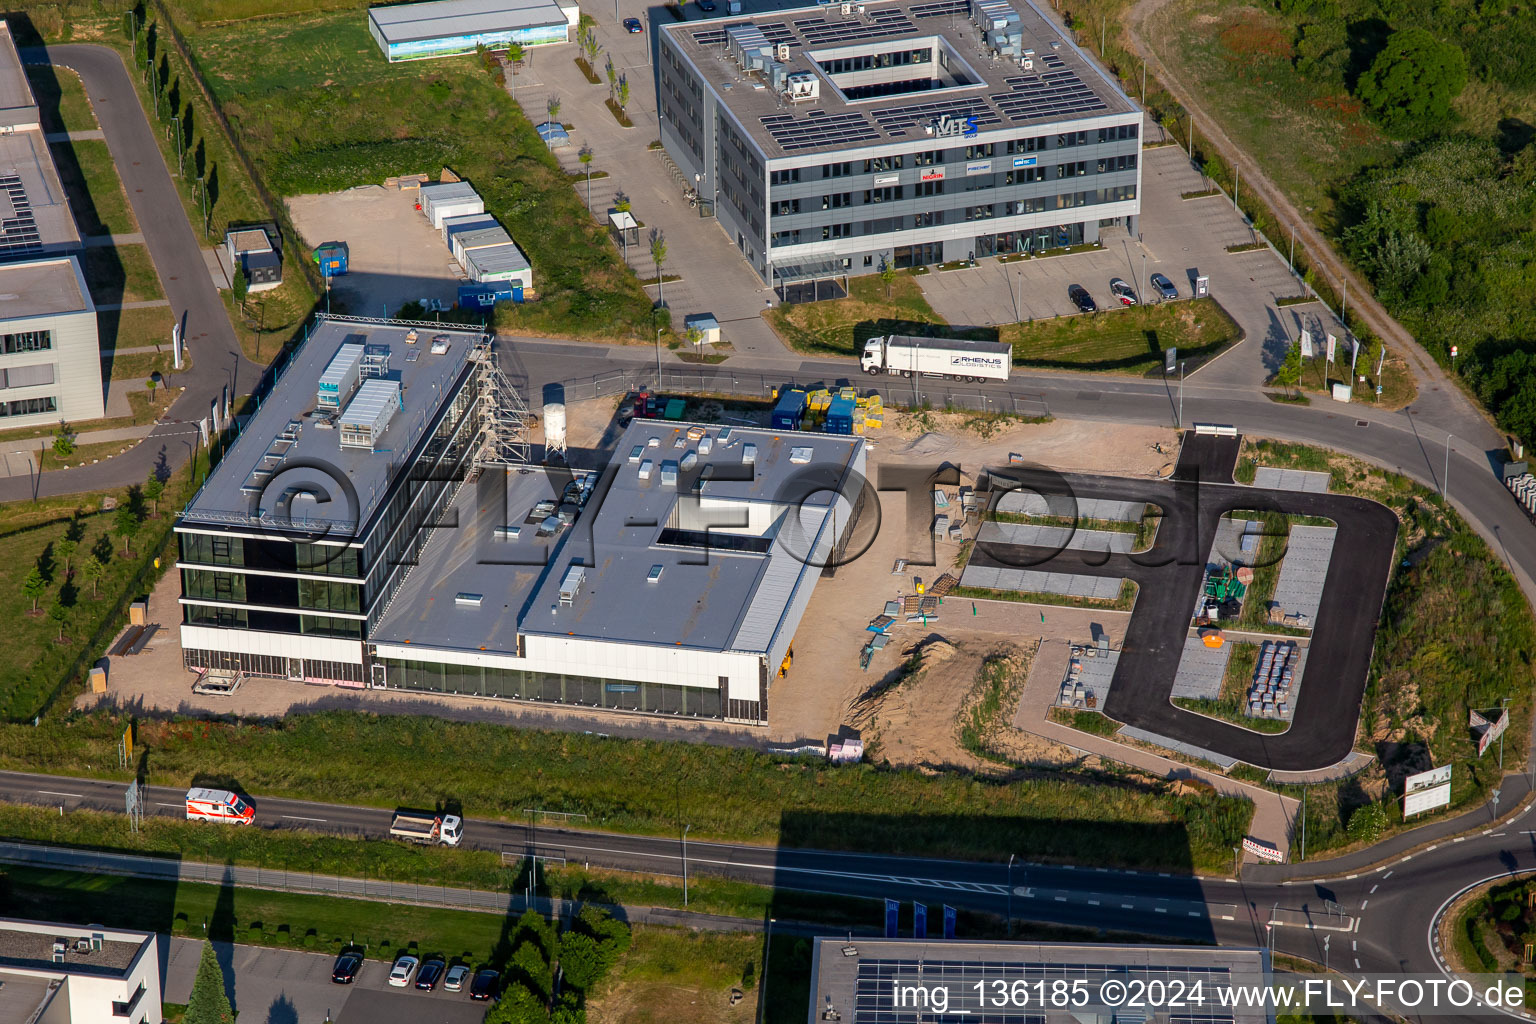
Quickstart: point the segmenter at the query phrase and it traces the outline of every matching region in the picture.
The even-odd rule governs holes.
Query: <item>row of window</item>
[[[184,621],[188,624],[238,629],[245,629],[292,634],[362,639],[364,623],[360,620],[328,616],[296,615],[241,608],[228,608],[204,605],[184,604]]]
[[[0,403],[0,416],[13,416],[55,412],[57,408],[56,400],[52,395],[43,397],[23,399]]]
[[[818,66],[829,75],[835,75],[891,67],[933,63],[933,55],[931,47],[908,50],[894,51],[817,61]]]
[[[726,677],[720,677],[719,687],[711,689],[650,682],[638,682],[487,667],[446,665],[385,659],[385,683],[393,688],[528,700],[710,718],[722,718],[722,700],[727,688]],[[756,701],[747,713],[755,719]]]
[[[893,155],[865,159],[860,164],[863,173],[875,173],[902,169],[906,166],[932,166],[943,163],[996,157],[1000,144],[1005,155],[1042,152],[1050,148],[1050,135],[1009,140],[1004,143],[977,143],[955,151],[937,150],[923,151],[915,154]],[[1098,143],[1136,139],[1138,135],[1138,126],[1130,124],[1099,129],[1094,134],[1087,131],[1060,133],[1055,136],[1055,148],[1059,149],[1089,144],[1091,140]],[[847,177],[855,172],[853,161],[841,161],[820,165],[820,178]],[[769,184],[776,185],[803,181],[802,172],[811,169],[798,167],[771,171]],[[1132,154],[1130,167],[1136,158]]]
[[[180,561],[185,563],[305,573],[355,578],[359,576],[358,549],[341,546],[290,542],[276,539],[250,540],[236,536],[220,536],[196,533],[179,533]]]
[[[358,613],[362,611],[362,587],[358,584],[319,578],[295,578],[199,569],[184,569],[182,573],[183,595],[189,598],[277,607]]]
[[[6,354],[48,350],[52,349],[51,331],[45,330],[4,334],[0,336],[0,348]]]
[[[909,215],[774,232],[772,239],[773,246],[789,246],[818,240],[825,241],[857,235],[865,236],[1008,216],[1031,214],[1134,199],[1136,192],[1134,184],[1103,189],[1029,198],[1001,203],[975,205],[956,210],[923,211]]]

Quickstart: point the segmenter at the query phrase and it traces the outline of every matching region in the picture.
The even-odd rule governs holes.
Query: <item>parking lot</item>
[[[392,316],[401,305],[411,300],[436,299],[450,305],[457,299],[457,286],[464,276],[439,233],[415,206],[417,191],[400,192],[374,185],[326,195],[295,196],[286,202],[307,251],[326,241],[338,240],[348,242],[350,273],[333,279],[331,301],[333,310],[369,316]]]
[[[466,992],[448,993],[440,988],[432,993],[388,987],[389,963],[366,960],[352,985],[337,985],[331,979],[334,955],[233,944],[215,943],[215,949],[233,987],[232,1004],[243,1024],[318,1024],[328,1018],[336,1024],[480,1024],[487,1004],[470,1001]],[[173,937],[165,970],[164,999],[168,1002],[185,1004],[189,999],[201,952],[201,941]]]

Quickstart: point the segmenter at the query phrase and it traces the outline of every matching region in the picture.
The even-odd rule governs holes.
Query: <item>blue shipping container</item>
[[[496,303],[515,300],[514,291],[509,282],[488,282],[477,284],[461,284],[458,289],[458,306],[463,309],[486,310],[493,309]]]
[[[835,398],[829,405],[825,421],[825,432],[839,434],[852,434],[854,414],[856,407],[855,400],[844,398]]]
[[[808,402],[806,391],[798,389],[790,389],[782,391],[772,413],[771,424],[773,429],[788,430],[800,430]]]
[[[348,273],[349,265],[349,248],[345,242],[329,242],[318,246],[312,255],[323,277],[340,276]]]

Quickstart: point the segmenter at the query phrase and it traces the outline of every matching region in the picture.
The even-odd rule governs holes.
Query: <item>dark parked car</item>
[[[1170,300],[1178,298],[1178,292],[1171,280],[1161,273],[1153,273],[1149,279],[1151,287],[1159,293],[1163,299]]]
[[[337,959],[333,968],[332,981],[338,984],[351,984],[354,980],[362,962],[362,957],[354,953],[343,953]]]
[[[478,1001],[489,1001],[496,995],[499,979],[499,974],[496,970],[485,968],[476,973],[470,987],[470,999]]]
[[[1097,311],[1097,305],[1087,291],[1081,285],[1069,285],[1068,293],[1069,297],[1079,311],[1085,313],[1092,313]]]
[[[708,13],[712,13],[717,9],[714,0],[698,0],[697,5],[702,12]]]
[[[1130,306],[1138,304],[1138,300],[1136,294],[1130,285],[1122,279],[1115,278],[1110,281],[1110,289],[1115,298],[1123,305]]]
[[[633,34],[639,34],[643,32],[643,26],[639,19],[632,17],[623,20],[623,26],[628,33]]]
[[[445,968],[444,960],[434,958],[423,963],[418,976],[415,986],[418,990],[424,990],[431,991],[435,989],[441,978]]]

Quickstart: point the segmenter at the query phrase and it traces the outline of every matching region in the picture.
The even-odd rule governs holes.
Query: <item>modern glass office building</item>
[[[765,282],[774,285],[877,272],[884,260],[905,267],[1012,253],[1030,253],[1099,241],[1101,228],[1115,224],[1134,234],[1139,202],[1142,113],[1107,75],[1026,0],[896,0],[886,3],[848,3],[660,27],[657,51],[661,137],[668,153],[713,208],[721,226]]]

